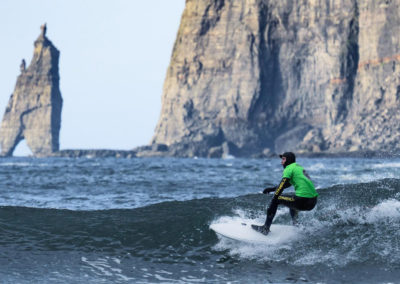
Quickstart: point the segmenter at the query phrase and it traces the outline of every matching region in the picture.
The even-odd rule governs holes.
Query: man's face
[[[281,164],[283,167],[286,162],[286,157],[282,157]]]

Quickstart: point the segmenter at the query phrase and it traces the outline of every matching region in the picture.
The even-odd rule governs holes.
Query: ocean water
[[[2,158],[0,164],[0,283],[256,283],[400,283],[400,159],[378,159],[328,158],[298,159],[298,163],[305,167],[314,181],[320,196],[316,208],[310,212],[300,212],[300,233],[289,242],[271,245],[258,245],[232,241],[217,236],[209,227],[213,223],[229,218],[250,218],[262,223],[265,217],[265,208],[273,196],[258,193],[266,186],[275,185],[280,181],[282,170],[279,159],[186,159],[164,158],[132,159]],[[280,207],[274,223],[290,224],[288,209]],[[294,192],[289,188],[284,192]]]

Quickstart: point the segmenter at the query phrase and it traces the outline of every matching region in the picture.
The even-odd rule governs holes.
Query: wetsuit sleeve
[[[275,197],[277,197],[281,195],[284,189],[291,186],[291,185],[288,178],[282,178],[281,182],[280,183],[276,189],[274,196]]]
[[[276,186],[274,187],[270,187],[266,188],[263,190],[263,194],[267,194],[271,192],[274,192],[275,191],[277,187]]]

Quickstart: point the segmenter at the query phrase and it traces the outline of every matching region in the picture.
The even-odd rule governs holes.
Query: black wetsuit
[[[274,196],[269,205],[267,212],[267,217],[265,222],[265,226],[269,229],[271,225],[277,211],[278,205],[283,205],[289,208],[291,217],[292,217],[293,223],[297,223],[297,219],[298,211],[308,211],[312,210],[315,206],[317,202],[317,197],[310,198],[300,197],[295,195],[291,195],[281,194],[284,189],[291,186],[288,178],[283,178],[279,186],[276,188]]]

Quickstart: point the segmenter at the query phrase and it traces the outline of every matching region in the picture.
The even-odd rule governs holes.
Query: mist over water
[[[247,218],[262,223],[265,217],[265,209],[272,196],[259,194],[262,187],[278,184],[283,170],[278,159],[116,159],[44,159],[14,158],[0,160],[0,267],[0,278],[6,283],[56,282],[173,283],[203,282],[274,283],[396,283],[400,276],[400,179],[400,159],[299,159],[298,163],[305,167],[313,179],[320,193],[318,204],[312,212],[300,212],[300,234],[289,242],[279,245],[256,245],[231,241],[218,237],[208,226],[225,218]],[[291,224],[287,208],[280,208],[274,222],[278,224]]]

